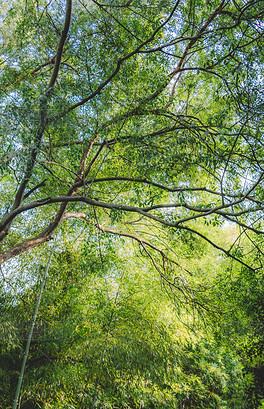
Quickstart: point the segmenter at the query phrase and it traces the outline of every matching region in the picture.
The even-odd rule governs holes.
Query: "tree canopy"
[[[37,295],[41,293],[19,404],[23,408],[260,408],[263,398],[263,238],[264,182],[263,99],[261,88],[263,81],[263,3],[251,0],[128,0],[103,1],[91,0],[4,0],[0,14],[0,142],[0,258],[2,281],[0,296],[2,345],[0,353],[2,384],[0,406],[11,408]],[[51,263],[45,283],[42,278],[50,255]],[[46,284],[42,295],[41,283]]]

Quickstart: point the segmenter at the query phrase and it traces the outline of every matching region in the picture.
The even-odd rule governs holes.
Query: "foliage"
[[[98,272],[93,269],[96,260],[91,248],[88,261],[81,248],[78,253],[75,248],[74,254],[68,249],[60,253],[53,262],[35,329],[26,373],[21,407],[66,408],[98,408],[174,408],[224,408],[230,401],[242,405],[244,389],[242,366],[237,357],[229,350],[217,347],[212,337],[207,338],[202,328],[198,326],[195,334],[191,332],[178,320],[173,299],[164,290],[157,271],[150,268],[145,272],[144,259],[137,263],[133,257],[126,265],[122,259],[115,259],[114,265],[108,253]],[[23,353],[23,347],[37,288],[33,287],[20,296],[20,301],[13,307],[12,315],[17,318],[16,324],[21,346],[14,345],[5,358],[7,375],[12,378],[19,368],[10,364],[11,359],[19,363],[19,354]],[[13,391],[14,384],[9,391],[2,395],[2,405],[8,407]]]

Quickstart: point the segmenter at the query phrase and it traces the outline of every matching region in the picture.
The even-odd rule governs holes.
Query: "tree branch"
[[[28,159],[26,164],[26,168],[24,176],[18,188],[13,205],[11,211],[17,208],[20,204],[23,199],[24,193],[33,171],[39,151],[41,146],[42,140],[47,123],[48,99],[51,91],[55,84],[58,74],[64,45],[66,40],[70,25],[72,5],[72,0],[66,0],[66,6],[64,26],[60,39],[58,46],[52,75],[49,82],[48,87],[46,91],[40,98],[39,103],[39,108],[40,124],[38,129],[36,133],[35,139]],[[0,241],[8,234],[8,226],[6,226],[6,229],[0,233]]]

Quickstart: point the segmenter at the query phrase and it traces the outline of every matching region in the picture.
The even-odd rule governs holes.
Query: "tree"
[[[206,1],[148,2],[107,3],[77,1],[53,2],[17,1],[9,5],[2,20],[2,60],[1,83],[3,117],[1,121],[2,147],[2,220],[0,224],[2,245],[1,263],[48,241],[65,219],[77,217],[110,234],[126,235],[148,247],[142,226],[147,225],[147,229],[165,227],[165,234],[172,229],[180,237],[200,237],[224,254],[243,264],[243,257],[236,252],[236,246],[226,249],[203,232],[203,223],[236,223],[249,240],[261,233],[260,213],[263,209],[261,187],[263,182],[261,124],[256,115],[262,108],[259,90],[261,59],[260,47],[261,29],[259,2]],[[152,247],[162,247],[159,240],[152,239]],[[247,267],[255,269],[260,265]]]

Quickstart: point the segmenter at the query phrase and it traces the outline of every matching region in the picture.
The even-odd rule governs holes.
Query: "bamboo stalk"
[[[17,384],[14,401],[13,404],[12,409],[19,409],[20,407],[20,399],[21,389],[24,377],[25,369],[29,353],[31,342],[36,321],[41,300],[43,292],[47,278],[50,266],[52,254],[51,252],[50,254],[46,268],[41,282],[40,289],[34,311],[31,324],[30,330],[29,332],[27,341],[20,372]]]

